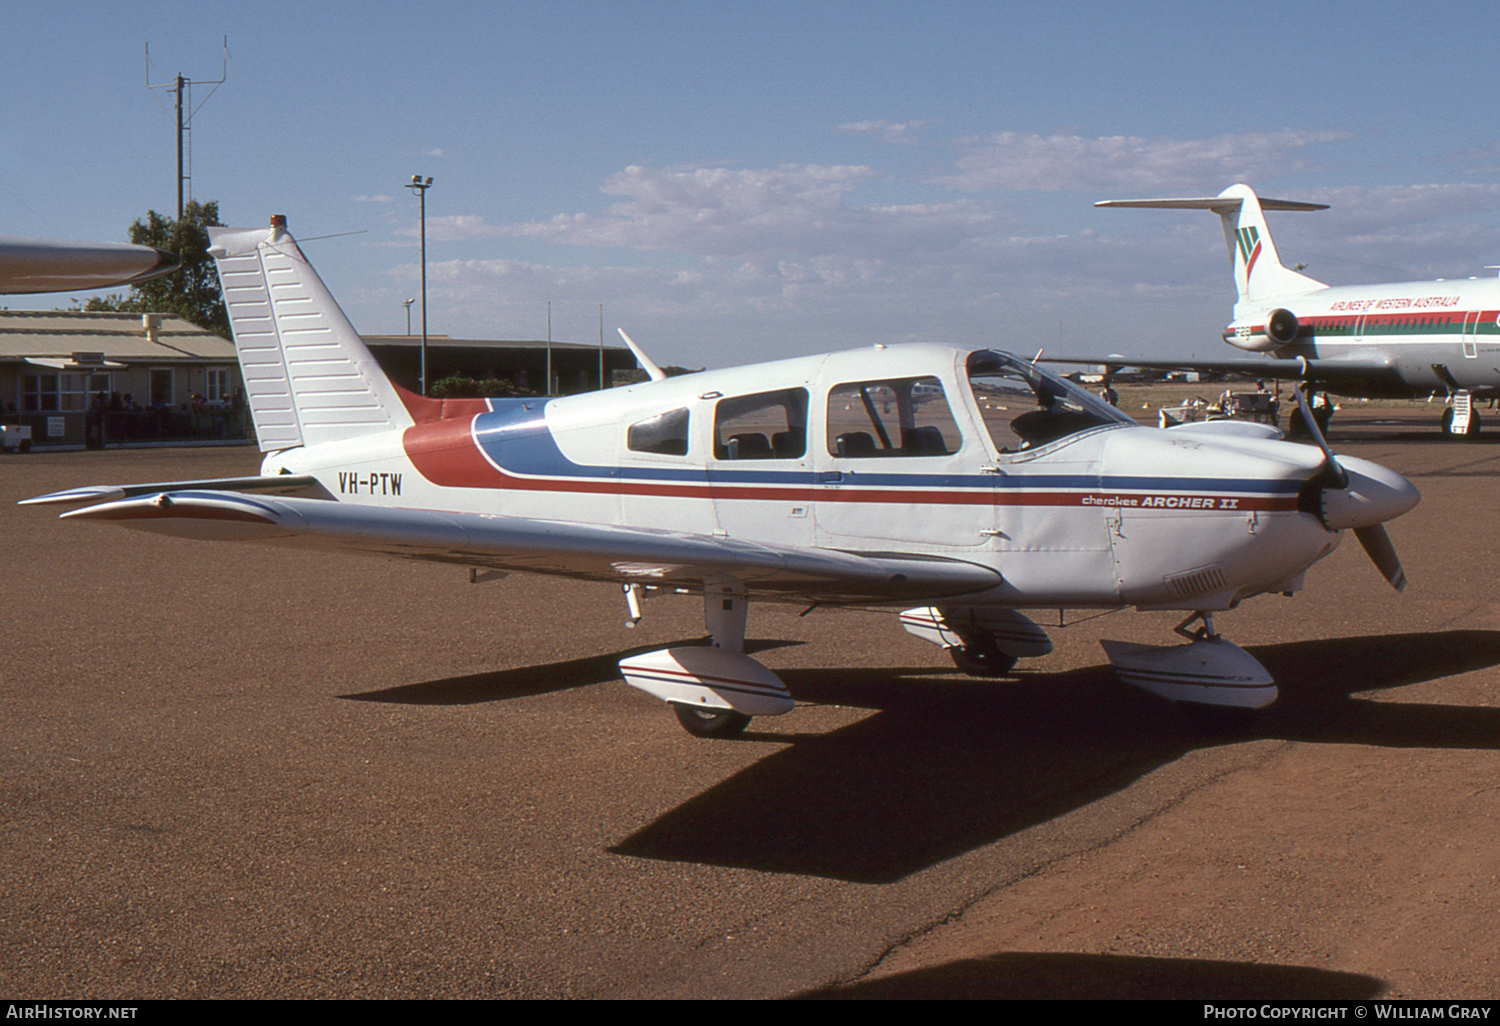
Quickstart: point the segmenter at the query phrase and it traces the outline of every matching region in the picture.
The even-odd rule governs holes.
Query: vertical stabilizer
[[[413,421],[395,390],[285,227],[284,218],[273,217],[270,229],[209,228],[210,254],[215,259],[261,451],[270,451],[340,440],[410,426]]]
[[[1298,295],[1324,288],[1324,284],[1283,266],[1265,223],[1263,210],[1309,211],[1327,209],[1326,204],[1258,198],[1250,187],[1237,183],[1214,197],[1142,200],[1102,201],[1094,205],[1100,207],[1128,207],[1158,209],[1207,209],[1220,215],[1240,303],[1260,303],[1282,296]]]
[[[1216,208],[1220,216],[1230,254],[1239,301],[1256,303],[1282,296],[1300,294],[1324,288],[1324,284],[1283,266],[1263,216],[1263,209],[1325,209],[1323,205],[1271,200],[1261,201],[1248,186],[1237,184],[1224,191],[1218,198],[1237,200],[1232,207]]]

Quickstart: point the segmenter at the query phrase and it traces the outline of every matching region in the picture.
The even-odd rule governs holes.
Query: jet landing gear
[[[725,738],[741,735],[754,716],[783,715],[795,705],[786,687],[772,671],[743,653],[747,608],[744,586],[735,580],[727,579],[705,583],[705,621],[713,643],[708,646],[686,646],[661,650],[621,660],[619,666],[626,683],[671,704],[680,724],[690,733],[698,737]]]
[[[1442,417],[1442,430],[1445,436],[1451,439],[1461,439],[1472,440],[1479,435],[1481,427],[1480,416],[1473,407],[1472,394],[1463,391],[1452,394],[1451,403],[1444,411]]]

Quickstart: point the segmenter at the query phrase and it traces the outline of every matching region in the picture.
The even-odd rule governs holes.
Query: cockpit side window
[[[1131,418],[1061,378],[1005,355],[992,352],[979,352],[971,355],[968,368],[970,386],[984,422],[997,449],[1003,453],[1013,453],[1041,446],[1083,431],[1105,426],[1135,424]]]
[[[925,376],[837,384],[829,392],[827,408],[827,449],[831,456],[847,459],[878,457],[917,457],[946,455],[957,451],[962,440],[939,378]]]
[[[720,460],[775,459],[800,459],[806,451],[808,395],[806,389],[798,388],[721,399],[715,406],[714,456]]]
[[[630,425],[627,431],[627,447],[629,451],[662,455],[683,456],[688,453],[690,416],[686,407],[665,412]]]

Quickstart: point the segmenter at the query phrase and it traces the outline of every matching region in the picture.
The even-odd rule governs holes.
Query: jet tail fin
[[[397,388],[386,376],[286,228],[284,218],[276,216],[268,229],[209,228],[210,254],[215,259],[261,451],[272,451],[345,439],[409,426],[414,422]]]
[[[1263,216],[1263,210],[1309,211],[1327,209],[1326,204],[1259,198],[1250,187],[1237,183],[1215,197],[1145,200],[1100,201],[1095,207],[1128,207],[1158,209],[1207,209],[1220,215],[1240,303],[1259,302],[1281,296],[1300,294],[1327,287],[1322,283],[1282,265]]]

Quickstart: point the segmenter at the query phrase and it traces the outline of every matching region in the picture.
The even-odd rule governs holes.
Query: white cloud
[[[1312,170],[1313,162],[1297,155],[1311,145],[1346,139],[1347,133],[1285,130],[1278,132],[1243,133],[1207,139],[1053,136],[1006,132],[960,139],[955,144],[959,152],[954,173],[933,177],[930,182],[967,192],[994,190],[1093,191],[1132,189],[1159,194],[1170,189],[1202,189],[1221,182],[1214,190],[1237,181],[1252,181]]]
[[[871,120],[846,123],[836,126],[837,133],[849,135],[867,135],[885,143],[905,145],[912,145],[917,142],[916,133],[927,122],[919,121],[897,123],[880,120]]]
[[[522,239],[535,262],[506,259],[439,261],[428,265],[432,301],[449,333],[469,337],[535,336],[545,329],[545,304],[552,301],[557,339],[596,339],[598,306],[604,303],[607,323],[657,341],[659,358],[685,364],[724,364],[882,341],[930,339],[1087,354],[1112,350],[1154,355],[1213,355],[1234,298],[1218,218],[1202,212],[1097,212],[1086,201],[1107,196],[1213,194],[1239,178],[1277,197],[1331,202],[1332,212],[1271,214],[1271,225],[1286,262],[1312,260],[1311,273],[1334,284],[1465,273],[1495,261],[1500,185],[1440,185],[1387,188],[1283,189],[1275,183],[1334,133],[1287,132],[1191,140],[1087,139],[1006,134],[962,141],[952,173],[934,180],[961,192],[995,189],[1025,190],[1030,197],[967,195],[933,203],[931,182],[908,183],[867,165],[784,164],[767,168],[629,166],[604,182],[605,208],[508,225],[474,214],[428,219],[429,240]],[[391,297],[417,279],[415,261],[395,270]],[[920,198],[927,202],[873,202],[875,195]],[[549,245],[569,246],[568,256],[548,259]],[[1065,189],[1085,192],[1078,201],[1050,196]]]
[[[506,231],[526,237],[568,244],[673,251],[709,258],[764,260],[787,256],[861,255],[907,263],[931,251],[948,249],[974,233],[988,230],[998,220],[992,208],[966,200],[940,204],[864,205],[858,202],[858,187],[880,176],[868,166],[785,165],[763,169],[629,167],[610,178],[602,191],[620,198],[604,215],[572,214],[510,227]]]
[[[481,215],[448,215],[439,217],[428,217],[426,221],[426,234],[429,242],[453,242],[492,237],[514,233],[511,229],[487,224]],[[421,226],[416,220],[396,229],[395,234],[415,238],[421,234]]]

